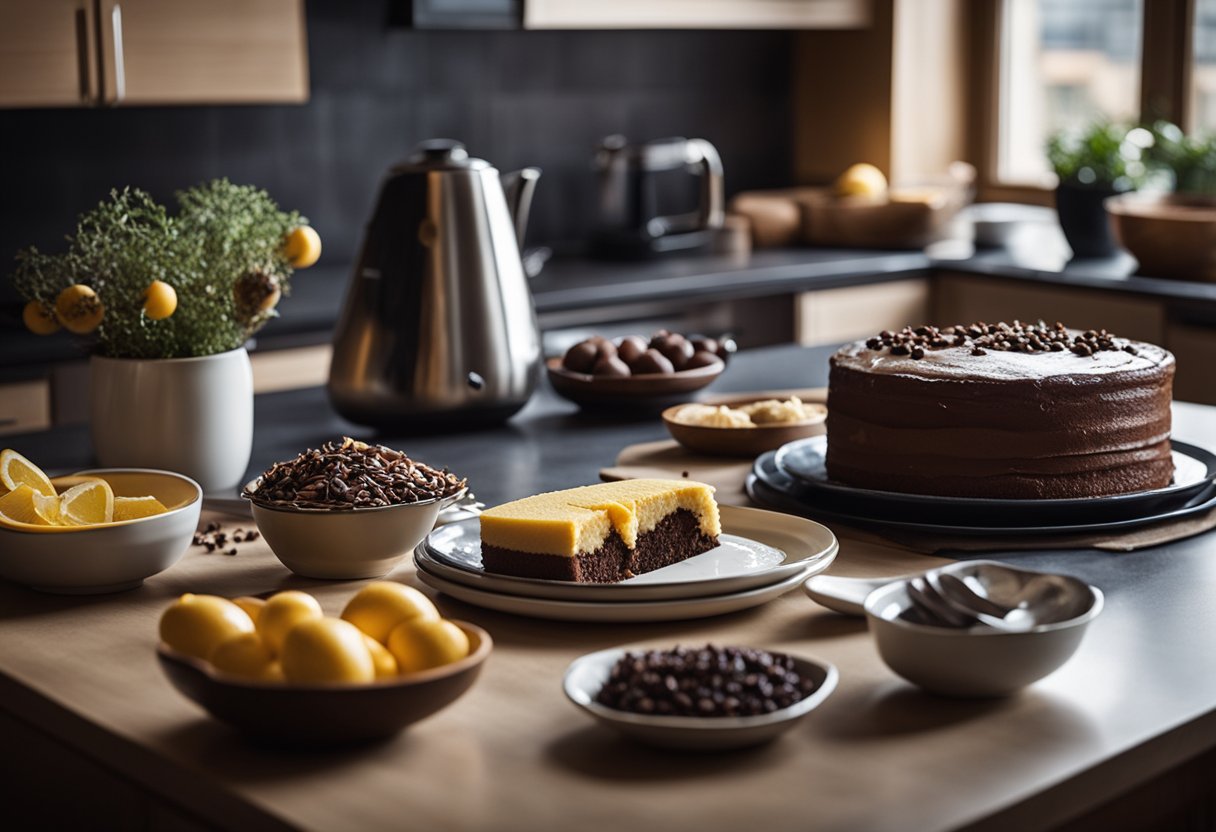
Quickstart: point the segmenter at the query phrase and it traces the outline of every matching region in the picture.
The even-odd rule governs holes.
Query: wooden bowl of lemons
[[[488,632],[468,622],[443,619],[428,598],[416,589],[394,581],[371,582],[351,599],[339,618],[326,616],[313,596],[297,591],[278,592],[265,599],[247,597],[229,600],[214,596],[184,595],[162,615],[157,657],[172,686],[217,719],[255,739],[277,745],[307,747],[347,745],[385,739],[450,705],[472,686],[493,646]]]
[[[52,479],[19,454],[5,450],[0,458],[0,577],[43,591],[60,594],[100,594],[138,587],[147,578],[169,568],[184,555],[196,530],[202,503],[202,490],[192,479],[173,472],[144,469],[100,469]]]

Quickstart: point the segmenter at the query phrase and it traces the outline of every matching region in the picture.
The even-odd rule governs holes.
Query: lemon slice
[[[60,498],[60,519],[63,525],[89,525],[112,522],[114,515],[114,496],[110,485],[103,480],[92,479],[68,489]]]
[[[154,496],[130,497],[116,496],[114,500],[113,511],[113,521],[119,521],[143,518],[164,513],[169,509]]]
[[[50,480],[44,472],[27,459],[17,452],[11,449],[4,449],[0,454],[0,481],[7,490],[14,490],[23,484],[27,485],[36,492],[48,496],[53,496],[57,493]]]
[[[59,520],[59,499],[53,496],[49,497],[36,491],[28,485],[22,484],[0,498],[0,519],[13,522],[41,525],[57,525]]]

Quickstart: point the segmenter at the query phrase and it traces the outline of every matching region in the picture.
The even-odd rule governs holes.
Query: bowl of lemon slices
[[[0,450],[0,577],[38,590],[62,594],[97,594],[139,587],[143,580],[172,566],[186,552],[198,523],[202,502],[202,489],[192,479],[172,472],[146,469],[96,469],[53,479],[15,450]]]

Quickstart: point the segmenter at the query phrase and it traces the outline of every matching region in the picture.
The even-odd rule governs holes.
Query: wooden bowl
[[[452,621],[469,637],[471,650],[468,657],[448,665],[394,679],[359,685],[297,685],[243,680],[215,673],[208,663],[180,653],[161,643],[156,652],[161,666],[175,688],[215,717],[247,735],[278,745],[321,747],[365,742],[387,738],[450,705],[472,686],[493,646],[488,632],[468,622]]]
[[[562,367],[560,356],[546,361],[550,383],[559,395],[588,409],[612,410],[641,410],[656,411],[687,398],[687,394],[702,389],[714,381],[725,369],[725,363],[667,374],[647,374],[624,377],[603,377],[574,372]]]
[[[718,456],[754,457],[793,441],[824,433],[825,410],[816,418],[795,422],[767,424],[746,428],[718,427],[685,424],[675,421],[675,413],[689,402],[666,408],[662,414],[662,419],[672,437],[683,446],[695,452]],[[775,398],[767,397],[714,402],[715,406],[723,404],[734,407]],[[823,407],[814,402],[807,403]]]
[[[1108,199],[1105,204],[1115,234],[1121,245],[1133,254],[1139,262],[1139,273],[1147,276],[1200,281],[1216,281],[1216,204],[1191,201],[1179,197],[1149,198],[1133,195],[1124,195]]]

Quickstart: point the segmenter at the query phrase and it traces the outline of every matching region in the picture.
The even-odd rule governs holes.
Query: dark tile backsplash
[[[386,3],[310,0],[308,5],[311,99],[305,106],[179,107],[115,109],[0,110],[0,263],[28,243],[54,249],[80,213],[118,185],[137,185],[166,200],[176,188],[217,176],[264,186],[282,205],[303,211],[323,234],[326,263],[341,264],[353,259],[383,172],[422,138],[455,137],[503,171],[534,164],[544,169],[533,208],[529,242],[565,242],[581,240],[590,224],[595,193],[589,160],[601,136],[619,131],[636,140],[673,135],[702,136],[717,145],[725,164],[727,191],[787,184],[792,174],[789,106],[792,35],[782,32],[651,31],[631,32],[420,31],[388,27]],[[14,298],[6,278],[0,299]]]

